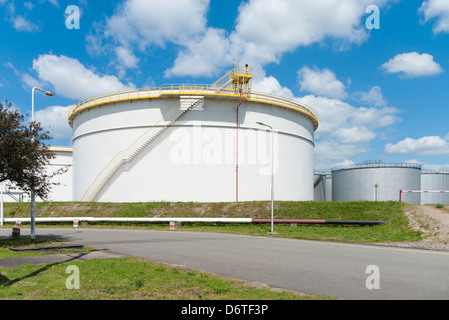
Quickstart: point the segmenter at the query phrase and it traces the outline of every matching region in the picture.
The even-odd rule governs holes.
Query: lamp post
[[[3,226],[4,224],[4,205],[3,198],[4,186],[3,181],[1,184],[0,182],[0,187],[1,201],[0,199],[1,203],[0,214],[1,215],[0,220],[0,226]]]
[[[269,128],[271,132],[271,183],[271,230],[270,234],[275,234],[274,229],[274,141],[273,128],[269,125],[265,124],[261,122],[257,122],[258,125],[264,126]]]
[[[32,181],[31,192],[31,239],[35,241],[35,197],[34,184]],[[35,87],[33,87],[32,92],[32,108],[31,121],[32,129],[34,129],[34,94],[36,90],[44,93],[48,96],[50,97],[54,97],[56,95],[52,92],[48,91]],[[31,140],[34,141],[34,135]]]

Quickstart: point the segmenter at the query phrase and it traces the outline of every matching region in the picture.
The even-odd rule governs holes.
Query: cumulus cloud
[[[382,90],[379,86],[375,86],[367,92],[355,92],[354,95],[359,101],[370,106],[378,107],[382,107],[387,105],[387,103],[383,96]]]
[[[127,0],[116,9],[115,14],[108,18],[102,23],[95,24],[94,28],[87,37],[88,51],[92,53],[112,52],[116,54],[123,69],[132,68],[134,64],[127,64],[128,59],[124,59],[120,54],[127,50],[127,55],[136,57],[136,52],[144,52],[151,45],[165,47],[167,42],[183,45],[188,45],[189,39],[206,31],[206,16],[209,5],[209,0]],[[116,47],[122,48],[117,51]]]
[[[106,20],[105,35],[113,38],[123,45],[126,46],[133,44],[139,45],[142,49],[146,46],[152,44],[163,46],[166,41],[179,42],[205,30],[206,20],[206,15],[209,4],[209,0],[167,0],[163,1],[155,0],[127,0],[123,5],[119,7],[115,14]]]
[[[398,73],[402,76],[406,78],[411,78],[429,76],[438,74],[443,72],[442,68],[439,64],[435,62],[433,56],[425,53],[424,54],[420,54],[416,52],[409,53],[399,54],[382,65],[381,68],[385,70],[386,73]]]
[[[333,135],[338,134],[339,130],[345,130],[346,134],[341,133],[340,136],[347,136],[346,142],[349,142],[348,129],[355,130],[354,128],[359,128],[355,131],[364,132],[364,137],[375,137],[373,130],[387,127],[400,121],[398,115],[400,111],[394,107],[374,108],[369,108],[363,107],[357,108],[341,100],[311,95],[307,95],[297,100],[310,106],[316,110],[320,117],[320,126],[316,133],[318,138],[325,135]],[[352,138],[354,142],[361,138],[354,136]],[[372,140],[364,138],[365,141]],[[368,134],[369,131],[373,133]]]
[[[252,86],[252,91],[259,92],[271,95],[280,96],[289,99],[294,99],[294,95],[291,90],[287,88],[282,86],[276,78],[272,76],[264,77],[254,80]]]
[[[250,0],[240,5],[235,29],[228,36],[223,32],[213,31],[216,37],[214,42],[211,38],[210,28],[197,35],[194,41],[187,42],[181,49],[173,67],[168,70],[167,75],[210,75],[210,70],[216,70],[232,64],[232,58],[243,61],[258,69],[262,69],[266,64],[280,61],[282,55],[299,47],[321,42],[327,40],[339,44],[354,44],[358,45],[364,42],[368,37],[365,26],[361,23],[366,7],[373,4],[382,5],[388,2],[387,0],[324,0],[320,1],[308,0]],[[202,73],[192,69],[188,63],[206,61],[208,68],[202,68]],[[220,44],[209,50],[201,50],[205,48],[211,48],[210,43]]]
[[[94,53],[114,52],[115,47],[119,46],[129,49],[135,56],[152,46],[165,47],[167,43],[174,44],[179,48],[178,54],[172,66],[165,71],[165,77],[184,76],[216,76],[232,65],[234,57],[243,64],[247,63],[257,70],[262,70],[266,64],[279,62],[283,54],[302,46],[329,41],[337,47],[354,44],[359,45],[365,41],[369,35],[363,21],[367,5],[383,6],[392,0],[251,0],[242,2],[239,7],[234,30],[228,32],[222,29],[207,26],[207,14],[211,0],[126,0],[116,9],[114,14],[95,26],[87,38],[89,52]],[[125,63],[122,68],[127,68]]]
[[[422,6],[420,7],[419,12],[423,17],[423,22],[425,23],[432,19],[437,20],[433,28],[433,32],[436,34],[441,33],[449,33],[449,2],[445,0],[428,0],[423,2]]]
[[[315,109],[320,117],[320,125],[315,134],[316,140],[315,158],[316,168],[320,168],[320,170],[326,170],[355,156],[359,156],[370,151],[370,143],[379,137],[384,129],[400,121],[399,115],[400,111],[393,107],[372,108],[364,107],[356,107],[348,103],[338,99],[333,99],[321,96],[309,95],[296,100],[301,102]]]
[[[323,96],[331,98],[343,99],[347,97],[347,94],[345,86],[341,81],[337,79],[334,73],[328,69],[324,69],[320,70],[317,68],[310,69],[309,67],[305,66],[298,73],[299,83],[301,87],[301,91],[306,91],[314,94]]]
[[[180,76],[216,76],[221,73],[221,69],[226,66],[232,61],[231,46],[230,40],[227,38],[225,30],[213,28],[208,28],[204,34],[197,36],[191,38],[184,43],[184,48],[178,54],[173,66],[165,72],[165,77]]]
[[[49,131],[51,136],[55,139],[60,139],[71,138],[72,134],[72,129],[69,125],[67,120],[67,116],[69,107],[57,106],[51,106],[42,110],[36,111],[35,114],[36,121],[40,122],[45,130]]]
[[[417,139],[407,138],[395,144],[390,143],[386,145],[385,149],[387,153],[392,154],[406,154],[429,155],[440,155],[449,154],[449,145],[448,136],[444,137],[434,136],[427,136]]]
[[[114,49],[117,57],[120,62],[120,64],[127,68],[136,68],[139,60],[129,49],[122,47],[118,47]]]
[[[59,56],[48,54],[41,55],[33,61],[33,68],[36,72],[40,81],[46,82],[51,84],[58,95],[69,98],[78,100],[105,93],[115,91],[126,90],[135,88],[134,84],[125,84],[119,81],[117,77],[109,75],[100,75],[87,68],[76,59],[67,57],[63,55]]]

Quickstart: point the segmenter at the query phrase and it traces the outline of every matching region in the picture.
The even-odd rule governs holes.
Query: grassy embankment
[[[300,225],[293,227],[286,225],[275,225],[276,236],[289,238],[354,242],[374,242],[415,241],[421,239],[421,232],[413,231],[408,225],[408,220],[403,213],[406,204],[394,202],[275,202],[275,218],[282,219],[292,218],[299,219],[350,220],[387,220],[389,224],[372,226],[324,225]],[[36,217],[185,217],[263,218],[271,218],[270,202],[242,202],[240,203],[91,203],[37,203]],[[270,224],[215,224],[211,225],[187,223],[175,230],[225,232],[255,235],[266,235],[270,230]],[[168,230],[168,224],[136,224],[90,223],[88,227],[104,227],[141,228],[161,230]],[[11,203],[5,205],[5,218],[29,217],[29,204],[23,203]],[[63,226],[60,224],[48,225],[44,226]]]

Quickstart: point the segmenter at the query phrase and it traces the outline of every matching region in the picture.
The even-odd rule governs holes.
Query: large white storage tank
[[[69,122],[73,129],[73,193],[75,201],[124,202],[176,201],[215,202],[271,200],[271,142],[274,141],[274,179],[276,200],[313,200],[313,166],[314,132],[318,126],[318,117],[314,110],[296,102],[278,97],[252,92],[250,87],[252,75],[249,68],[236,67],[212,85],[169,85],[154,89],[148,89],[106,94],[85,100],[72,107],[69,113]],[[261,124],[272,126],[273,131]]]
[[[429,170],[423,170],[421,176],[421,204],[438,204],[449,205],[449,171],[439,170],[441,171]],[[440,191],[448,191],[444,193]],[[432,192],[425,192],[430,191]]]
[[[368,161],[364,163],[335,168],[332,169],[332,201],[399,201],[400,190],[420,190],[421,186],[421,166],[413,163],[384,163],[380,161]],[[402,197],[402,201],[413,204],[420,204],[420,193],[413,193]]]

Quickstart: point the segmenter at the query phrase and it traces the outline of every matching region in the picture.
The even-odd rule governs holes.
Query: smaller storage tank
[[[332,168],[332,201],[399,201],[400,190],[421,190],[421,165],[413,163],[384,163],[381,161],[368,161],[363,163],[342,167]],[[420,193],[412,193],[402,197],[402,201],[413,204],[420,205]]]
[[[73,149],[70,147],[61,147],[53,146],[49,149],[54,153],[55,157],[46,168],[48,176],[49,175],[53,177],[49,180],[52,184],[48,201],[57,202],[64,202],[73,201],[73,173],[72,169],[73,157]],[[41,199],[37,199],[37,201],[42,201]]]
[[[449,171],[443,171],[423,170],[421,176],[421,204],[438,204],[449,205]],[[448,191],[444,193],[440,191]],[[432,192],[425,192],[430,191]]]
[[[49,150],[53,152],[55,156],[45,168],[46,174],[51,177],[49,180],[51,184],[51,188],[48,197],[45,201],[56,202],[62,202],[73,201],[72,187],[73,176],[72,165],[73,151],[71,147],[62,147],[50,146]],[[3,184],[3,202],[30,202],[30,196],[22,190],[18,189],[14,184],[8,181]],[[44,200],[36,196],[36,202],[43,202]]]
[[[314,175],[314,201],[332,201],[332,176],[330,173],[322,172],[315,172]]]

